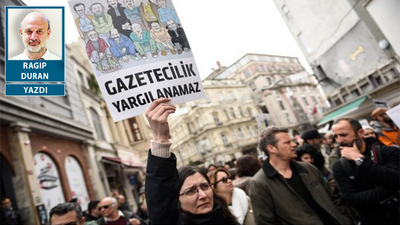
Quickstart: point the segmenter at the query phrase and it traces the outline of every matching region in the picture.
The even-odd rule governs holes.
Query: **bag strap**
[[[371,150],[373,155],[374,154],[375,159],[375,163],[378,164],[382,164],[382,159],[381,146],[379,145],[371,145]]]

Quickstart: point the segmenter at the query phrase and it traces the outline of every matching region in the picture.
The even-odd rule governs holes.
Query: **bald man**
[[[118,210],[118,206],[117,199],[112,197],[106,197],[100,201],[98,205],[98,209],[101,213],[103,217],[97,220],[97,223],[100,225],[114,224],[129,225],[139,225],[143,224],[140,218],[135,215],[132,213],[124,212],[120,212],[122,211]]]
[[[59,60],[62,58],[53,54],[47,49],[46,44],[47,39],[49,38],[51,33],[50,22],[44,15],[38,12],[31,12],[21,21],[19,30],[23,42],[25,46],[24,52],[12,58],[12,60]]]

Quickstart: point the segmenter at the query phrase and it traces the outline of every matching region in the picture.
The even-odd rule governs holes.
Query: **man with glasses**
[[[264,161],[262,169],[257,172],[250,182],[250,197],[253,208],[256,224],[351,224],[350,219],[343,215],[345,209],[339,205],[338,199],[332,194],[332,190],[327,181],[323,179],[321,174],[318,169],[309,164],[293,161],[297,156],[295,150],[297,146],[289,135],[287,128],[267,127],[260,135],[259,147],[269,157]]]
[[[376,108],[372,113],[371,115],[374,120],[372,125],[374,129],[378,134],[378,138],[380,142],[387,146],[392,146],[399,147],[400,137],[400,133],[399,129],[395,125],[391,118],[386,114],[387,110],[388,109],[382,108]]]
[[[52,208],[50,212],[50,225],[84,225],[85,221],[85,217],[83,217],[83,213],[81,207],[76,203],[71,203],[67,202],[65,203],[61,203]]]
[[[79,17],[75,19],[76,26],[80,35],[81,38],[84,39],[87,33],[90,31],[95,29],[93,24],[92,22],[93,16],[91,15],[86,14],[86,12],[85,5],[82,3],[78,3],[73,6],[73,7],[78,16]]]
[[[100,201],[98,205],[98,209],[101,213],[103,217],[96,221],[100,225],[138,225],[142,224],[141,219],[134,214],[133,213],[129,214],[130,213],[126,211],[122,212],[118,210],[118,206],[117,199],[110,197],[106,197]]]

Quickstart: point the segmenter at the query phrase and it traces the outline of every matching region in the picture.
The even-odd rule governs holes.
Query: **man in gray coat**
[[[250,197],[254,212],[254,217],[257,224],[352,224],[352,221],[345,215],[345,208],[340,206],[340,201],[333,196],[331,188],[328,183],[324,180],[318,169],[311,165],[293,161],[297,157],[295,151],[297,145],[293,141],[289,135],[286,128],[269,127],[260,134],[259,148],[269,157],[264,162],[262,169],[252,178],[250,185]]]

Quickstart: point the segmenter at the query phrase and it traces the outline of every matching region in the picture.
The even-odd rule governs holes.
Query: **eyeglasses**
[[[113,204],[109,204],[111,205],[106,205],[98,207],[98,210],[100,211],[103,209],[101,208],[107,209],[111,206],[115,205]]]
[[[210,185],[207,183],[203,183],[198,186],[193,186],[193,187],[186,190],[178,196],[186,195],[187,196],[193,196],[197,193],[199,192],[199,188],[203,191],[208,191],[210,189]]]
[[[214,185],[215,186],[220,182],[227,183],[229,178],[230,181],[231,179],[229,177],[225,177],[220,180],[215,182]]]

